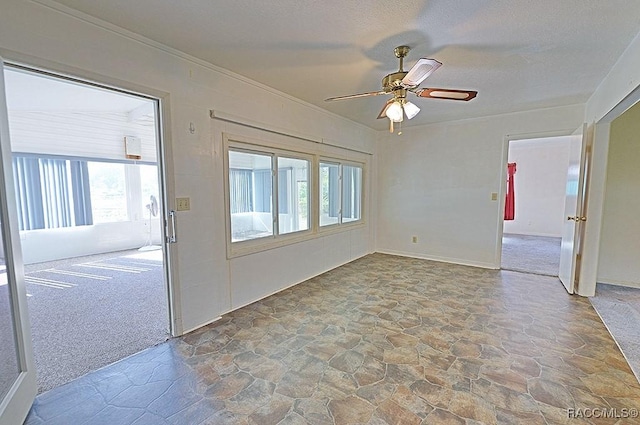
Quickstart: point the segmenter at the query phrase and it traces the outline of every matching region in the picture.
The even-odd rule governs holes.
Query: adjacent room
[[[16,67],[4,70],[12,155],[12,164],[20,235],[39,392],[46,391],[166,340],[169,326],[167,289],[165,284],[158,199],[157,125],[154,101]]]
[[[637,105],[640,100],[640,3],[634,0],[368,1],[177,2],[166,0],[3,0],[0,15],[0,308],[0,424],[371,424],[635,424],[640,406],[637,354],[638,280]]]
[[[513,140],[509,141],[507,176],[507,189],[502,240],[501,267],[506,270],[510,270],[554,276],[558,276],[562,233],[565,219],[564,214],[567,179],[569,168],[570,136]]]

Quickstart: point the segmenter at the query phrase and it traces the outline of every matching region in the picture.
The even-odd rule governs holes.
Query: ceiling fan
[[[382,80],[382,91],[377,91],[329,98],[324,101],[333,101],[388,94],[392,94],[393,98],[387,101],[377,118],[379,119],[387,117],[390,121],[390,131],[393,132],[393,122],[402,122],[405,114],[409,120],[416,116],[420,110],[417,106],[406,99],[408,91],[420,97],[464,101],[468,101],[476,97],[478,91],[436,88],[417,88],[423,81],[442,65],[438,60],[427,58],[420,58],[409,71],[403,71],[403,65],[404,59],[410,50],[409,46],[404,45],[394,48],[395,55],[399,60],[399,70],[385,76]]]

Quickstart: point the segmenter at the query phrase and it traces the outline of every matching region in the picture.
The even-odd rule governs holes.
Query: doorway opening
[[[6,66],[5,77],[15,191],[29,312],[39,393],[61,385],[83,375],[168,339],[170,319],[167,263],[163,252],[162,200],[163,188],[158,100],[17,66]]]
[[[565,197],[570,155],[570,136],[557,136],[540,138],[508,140],[508,162],[510,171],[505,164],[505,177],[512,179],[512,185],[508,185],[513,192],[507,191],[507,196],[512,196],[512,203],[507,200],[503,225],[503,231],[501,261],[501,269],[553,276],[558,276],[559,272],[562,234],[564,221]],[[507,211],[510,205],[516,204],[511,212]]]
[[[637,237],[640,227],[640,188],[637,183],[640,176],[638,165],[640,158],[640,146],[637,135],[640,130],[640,101],[612,118],[609,128],[601,228],[599,245],[595,294],[590,301],[607,327],[623,353],[636,377],[640,382],[640,265],[637,260],[640,256],[640,246]],[[636,89],[635,100],[639,97]]]

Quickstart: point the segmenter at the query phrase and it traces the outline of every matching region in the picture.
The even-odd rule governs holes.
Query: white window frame
[[[365,206],[365,178],[366,168],[364,163],[327,157],[319,157],[318,161],[316,174],[318,177],[317,200],[318,204],[317,213],[317,226],[320,232],[329,232],[338,229],[344,229],[350,227],[362,225],[365,220],[365,216],[364,212]],[[320,195],[321,191],[320,184],[320,163],[324,164],[339,165],[338,190],[339,195],[338,222],[320,226]],[[348,166],[360,168],[361,172],[360,209],[360,219],[344,222],[343,221],[343,166]]]
[[[258,144],[260,141],[254,141],[244,138],[230,138],[225,135],[224,140],[224,187],[227,257],[232,258],[282,246],[313,238],[316,230],[314,226],[315,220],[315,185],[315,162],[312,154],[273,147],[267,144]],[[229,176],[230,169],[229,164],[229,152],[240,152],[270,156],[272,171],[272,203],[271,207],[272,219],[272,235],[263,237],[232,242]],[[308,179],[308,229],[280,234],[279,224],[278,183],[278,161],[280,157],[290,159],[298,159],[307,161],[309,165]]]

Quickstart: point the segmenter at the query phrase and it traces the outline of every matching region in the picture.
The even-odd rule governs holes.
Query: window
[[[320,162],[319,168],[320,186],[320,213],[319,222],[320,226],[326,226],[357,221],[361,219],[362,191],[362,167],[360,166],[328,162]]]
[[[361,199],[362,177],[362,168],[360,167],[348,165],[342,165],[342,223],[356,221],[361,219]]]
[[[141,206],[146,218],[151,211],[146,207],[151,204],[151,197],[154,196],[158,203],[159,199],[158,169],[156,165],[138,165],[140,174],[141,196]]]
[[[44,229],[88,225],[93,223],[91,207],[91,200],[88,185],[88,177],[87,162],[78,160],[51,157],[14,154],[13,161],[13,170],[19,227],[20,230]]]
[[[279,234],[283,234],[306,230],[310,229],[309,222],[309,199],[308,194],[309,172],[309,161],[295,158],[278,157],[278,212]]]
[[[313,154],[237,140],[230,140],[225,137],[225,162],[228,210],[227,223],[228,238],[227,253],[231,257],[252,253],[312,238],[318,233],[319,227],[333,226],[335,231],[345,224],[362,224],[363,182],[364,164],[336,159],[321,160]]]
[[[99,162],[89,161],[88,165],[89,183],[92,202],[92,211],[94,223],[103,223],[123,221],[128,221],[127,195],[126,188],[125,164],[121,163]]]
[[[229,150],[229,195],[231,219],[231,240],[235,242],[259,238],[273,235],[272,200],[272,155]]]
[[[146,220],[151,212],[147,207],[151,202],[152,195],[157,199],[159,191],[157,166],[149,164],[132,164],[128,162],[106,162],[81,158],[13,153],[13,170],[19,227],[21,231],[27,230],[46,229],[128,221],[131,216],[133,220],[138,220],[142,211]],[[128,210],[132,204],[135,208]]]
[[[308,197],[311,161],[275,150],[265,152],[249,151],[231,147],[228,154],[230,231],[232,243],[255,239],[271,237],[310,230],[310,197]]]

